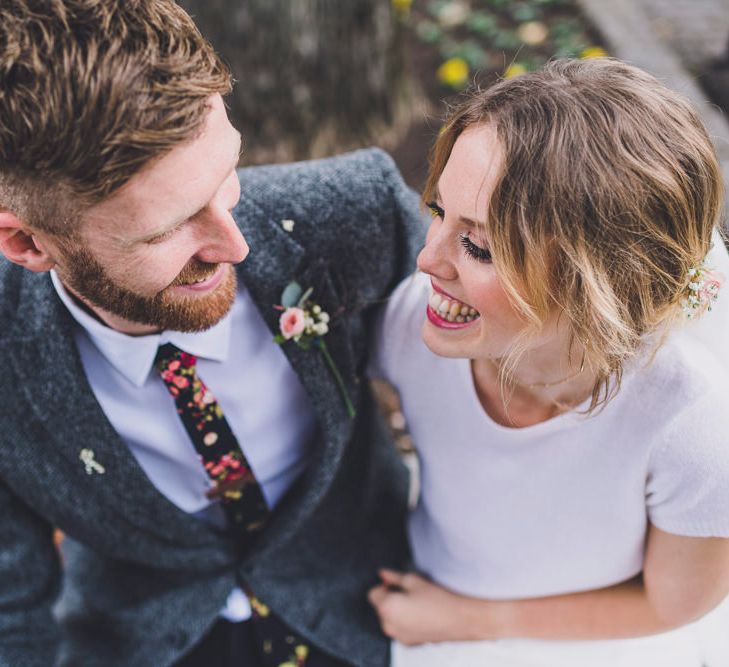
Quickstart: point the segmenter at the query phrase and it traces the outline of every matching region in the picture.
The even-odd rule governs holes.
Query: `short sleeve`
[[[729,422],[727,400],[729,393],[720,386],[710,385],[705,387],[700,397],[687,397],[688,405],[664,427],[660,443],[651,454],[646,490],[646,501],[649,520],[659,529],[674,534],[696,537],[729,537]]]

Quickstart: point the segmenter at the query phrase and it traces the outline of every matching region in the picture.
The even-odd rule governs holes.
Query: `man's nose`
[[[235,264],[244,260],[249,252],[249,247],[243,235],[237,225],[231,213],[226,209],[213,209],[209,211],[202,233],[205,237],[204,245],[197,254],[198,259],[211,264],[228,263]]]

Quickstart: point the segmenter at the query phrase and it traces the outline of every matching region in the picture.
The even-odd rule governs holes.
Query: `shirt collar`
[[[80,307],[66,289],[55,271],[50,270],[51,279],[59,297],[75,320],[87,334],[98,350],[113,367],[134,385],[140,387],[144,384],[152,368],[158,347],[169,342],[183,350],[198,357],[215,361],[224,361],[228,358],[231,333],[231,313],[226,314],[217,324],[202,332],[188,333],[166,330],[160,333],[143,336],[131,336],[115,330],[103,324]]]

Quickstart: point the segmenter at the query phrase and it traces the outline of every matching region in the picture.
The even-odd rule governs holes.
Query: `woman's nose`
[[[426,236],[426,242],[417,259],[417,266],[420,271],[444,280],[454,280],[457,276],[457,271],[452,259],[452,249],[449,243],[453,239],[448,236],[446,227],[442,221],[433,220]]]

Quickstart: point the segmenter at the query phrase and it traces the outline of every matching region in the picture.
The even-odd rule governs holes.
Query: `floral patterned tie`
[[[156,365],[164,382],[175,401],[178,413],[189,436],[213,485],[206,495],[212,500],[219,499],[230,523],[241,527],[246,534],[256,533],[264,524],[269,512],[260,487],[246,458],[230,428],[215,397],[198,376],[196,368],[197,358],[168,343],[160,347],[156,359]]]
[[[177,411],[213,485],[206,495],[213,500],[219,500],[231,524],[243,529],[244,544],[250,544],[255,535],[264,525],[269,513],[261,488],[215,397],[198,376],[196,368],[197,357],[182,351],[174,345],[167,343],[158,349],[155,365],[175,402]],[[272,667],[325,667],[344,664],[309,647],[307,643],[292,633],[268,608],[247,590],[253,613],[252,617],[266,664]]]

